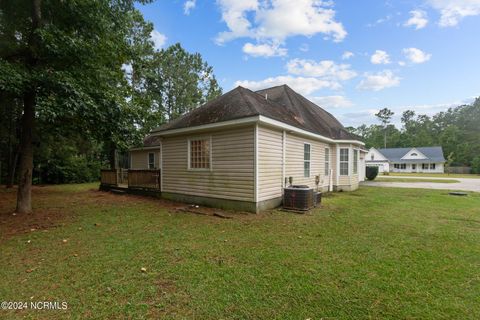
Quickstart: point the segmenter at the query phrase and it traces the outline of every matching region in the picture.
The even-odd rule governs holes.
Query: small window
[[[374,158],[374,154],[371,155],[371,159],[373,162]]]
[[[400,164],[400,169],[401,169],[405,170],[406,168],[406,164],[404,163],[402,164]]]
[[[418,154],[416,153],[411,153],[411,156],[418,156]]]
[[[431,163],[430,165],[430,169],[433,170],[437,169],[436,168],[436,164],[435,163]]]
[[[422,169],[425,170],[427,170],[429,167],[429,165],[424,163],[422,165]]]
[[[330,150],[329,148],[325,148],[325,176],[329,176],[330,174]]]
[[[198,139],[196,140],[189,140],[189,156],[190,154],[189,163],[189,169],[210,169],[210,139]]]
[[[148,168],[151,169],[155,169],[155,153],[151,152],[152,153],[148,153]]]
[[[310,159],[311,145],[306,143],[304,145],[304,177],[310,177]]]
[[[353,174],[358,174],[358,152],[360,151],[356,150],[353,150]]]
[[[394,168],[396,169],[400,169],[400,165],[398,164],[394,164]]]
[[[340,175],[344,176],[348,176],[349,174],[349,149],[347,148],[341,148],[340,151]]]

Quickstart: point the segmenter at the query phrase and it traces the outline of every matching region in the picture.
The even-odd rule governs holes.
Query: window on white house
[[[189,169],[210,169],[210,151],[211,153],[210,140],[208,139],[200,139],[196,140],[189,140],[189,153],[190,157],[189,162]]]
[[[412,153],[411,156],[418,156],[418,154],[416,153]]]
[[[435,163],[431,163],[430,165],[430,169],[433,170],[437,169],[436,168],[436,164]]]
[[[397,169],[406,169],[406,165],[405,163],[401,164],[397,164],[399,163],[395,164],[394,163],[394,168]]]
[[[151,169],[155,169],[155,153],[151,152],[152,153],[148,153],[148,168]]]
[[[338,151],[340,151],[340,175],[344,176],[348,176],[349,172],[349,149],[347,148],[342,148]]]
[[[373,162],[374,158],[374,154],[371,155],[371,159]]]
[[[422,169],[425,170],[429,169],[429,164],[427,164],[423,163],[422,165]]]
[[[356,150],[353,150],[353,174],[358,174],[358,152],[360,151]]]
[[[310,144],[305,143],[304,146],[304,177],[310,177],[310,170],[311,146]]]
[[[330,150],[329,148],[325,148],[325,176],[329,176],[330,174]]]

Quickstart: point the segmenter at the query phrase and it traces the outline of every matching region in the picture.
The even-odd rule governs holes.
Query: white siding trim
[[[283,190],[285,186],[286,170],[286,144],[287,134],[285,130],[283,130],[282,141],[282,190]]]
[[[160,191],[164,190],[163,189],[163,173],[164,175],[163,168],[163,149],[162,151],[163,140],[160,144]]]
[[[258,200],[259,188],[258,178],[259,174],[258,165],[259,164],[258,159],[259,155],[258,148],[258,130],[259,132],[258,124],[255,125],[254,140],[254,200],[255,204]]]
[[[336,174],[336,181],[335,185],[338,185],[339,181],[339,179],[340,173],[339,175],[340,169],[340,147],[337,143],[336,147],[336,151],[337,155],[336,160],[336,169],[337,167]]]

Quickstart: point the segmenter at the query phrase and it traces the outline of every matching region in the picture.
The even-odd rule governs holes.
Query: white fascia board
[[[246,124],[253,124],[258,122],[260,116],[254,116],[252,117],[242,118],[238,119],[208,124],[191,127],[182,128],[163,131],[157,132],[151,132],[150,136],[151,135],[158,136],[162,136],[178,134],[187,133],[193,131],[221,128],[228,126],[232,126]]]
[[[330,143],[352,143],[361,145],[365,145],[363,142],[354,140],[337,140],[333,139],[317,134],[298,128],[284,123],[264,116],[259,116],[259,122],[283,129],[289,131],[295,132],[312,138]]]
[[[330,143],[352,143],[360,145],[365,145],[363,142],[355,140],[336,140],[298,128],[270,118],[261,115],[233,120],[232,120],[197,126],[192,127],[175,129],[158,132],[152,132],[151,135],[158,136],[163,136],[186,133],[193,131],[221,128],[228,126],[259,123],[270,125],[284,130],[298,133],[312,138]]]
[[[132,148],[128,150],[131,151],[136,151],[151,150],[155,150],[161,147],[160,146],[159,144],[158,146],[144,147]]]

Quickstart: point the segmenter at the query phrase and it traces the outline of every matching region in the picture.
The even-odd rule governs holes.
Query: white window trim
[[[324,149],[324,153],[327,149],[328,151],[328,160],[326,156],[325,155],[324,168],[324,173],[326,177],[328,177],[330,176],[331,162],[331,151],[330,147],[325,147]],[[326,165],[328,162],[328,169],[327,171]]]
[[[303,151],[303,177],[306,178],[311,178],[311,167],[312,151],[312,147],[311,143],[307,142],[304,142],[303,145],[304,146]],[[309,149],[310,152],[309,153],[310,158],[309,160],[305,160],[305,145],[309,145],[310,148]],[[305,162],[308,162],[309,164],[309,173],[308,177],[306,176],[305,175]]]
[[[338,160],[339,166],[339,176],[346,177],[344,176],[349,176],[351,171],[350,164],[351,163],[350,158],[351,148],[347,147],[340,147],[339,150],[339,162]],[[345,163],[345,161],[342,161],[341,158],[341,150],[347,150],[348,159],[347,160],[347,174],[342,174],[341,171],[341,164],[342,162]]]
[[[210,136],[199,136],[197,137],[191,137],[187,139],[187,146],[188,154],[187,152],[188,159],[187,163],[188,161],[187,170],[190,171],[213,171],[212,155],[213,153],[212,137]],[[209,168],[191,168],[191,141],[196,141],[199,140],[208,140],[209,142],[210,151],[209,156]]]
[[[150,170],[155,169],[156,157],[155,152],[148,152],[147,155],[147,168]],[[153,168],[150,168],[150,154],[153,154]]]
[[[358,175],[359,169],[360,151],[359,149],[355,148],[353,148],[352,161],[352,175]],[[356,169],[356,173],[355,170],[355,153],[357,154]]]

